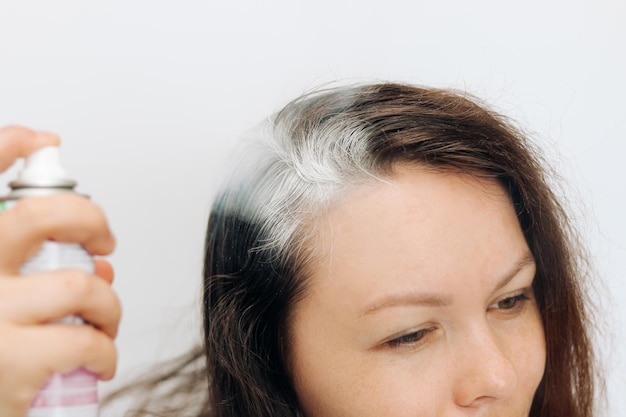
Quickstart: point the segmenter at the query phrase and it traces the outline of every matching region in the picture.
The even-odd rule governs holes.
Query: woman
[[[594,367],[588,329],[581,257],[564,212],[547,185],[542,164],[522,134],[497,115],[464,96],[450,92],[395,84],[378,84],[326,90],[297,99],[272,118],[250,160],[242,163],[217,199],[208,222],[204,279],[204,345],[162,373],[146,379],[138,389],[149,392],[143,408],[154,409],[162,399],[164,414],[220,416],[483,416],[594,416]]]

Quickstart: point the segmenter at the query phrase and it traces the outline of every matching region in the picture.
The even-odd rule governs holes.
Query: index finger
[[[0,172],[2,172],[13,164],[19,158],[24,157],[41,148],[47,146],[58,146],[60,143],[60,138],[55,134],[48,132],[36,131],[20,126],[7,126],[0,129]]]

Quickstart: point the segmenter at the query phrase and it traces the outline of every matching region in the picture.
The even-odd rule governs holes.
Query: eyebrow
[[[452,297],[447,295],[424,293],[411,293],[391,294],[373,303],[364,309],[359,317],[365,316],[386,308],[407,305],[415,305],[431,307],[438,307],[447,306],[452,303]],[[535,263],[534,258],[530,252],[526,252],[508,273],[499,280],[494,289],[494,293],[506,286],[520,271]]]

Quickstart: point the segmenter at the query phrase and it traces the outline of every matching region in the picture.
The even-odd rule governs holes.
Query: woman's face
[[[527,416],[545,367],[545,345],[542,325],[532,288],[535,266],[509,198],[498,183],[459,174],[435,172],[420,168],[401,166],[388,183],[377,182],[357,189],[334,206],[320,226],[320,255],[312,265],[309,292],[293,309],[290,367],[299,401],[307,417],[392,417],[445,416],[516,417]]]

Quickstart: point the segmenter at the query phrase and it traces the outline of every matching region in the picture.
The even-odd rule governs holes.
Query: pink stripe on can
[[[68,373],[55,375],[38,394],[36,398],[32,401],[31,407],[49,407],[85,405],[98,403],[97,384],[97,379],[95,375],[81,368]]]

